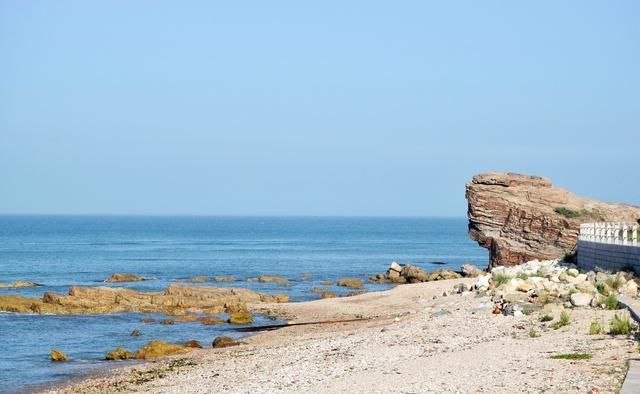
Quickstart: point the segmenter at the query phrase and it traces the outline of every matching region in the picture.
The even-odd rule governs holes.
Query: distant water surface
[[[468,238],[466,219],[418,218],[224,217],[62,216],[0,216],[0,282],[33,281],[44,285],[36,288],[0,289],[0,295],[17,294],[40,297],[45,292],[66,293],[71,285],[110,285],[101,282],[115,272],[135,273],[153,279],[141,282],[112,284],[147,291],[163,290],[177,279],[199,276],[233,276],[241,280],[229,284],[203,283],[209,285],[244,287],[267,293],[288,293],[293,302],[318,298],[310,289],[324,281],[346,276],[367,279],[369,275],[384,272],[391,261],[411,262],[428,270],[444,268],[458,269],[461,263],[470,262],[484,267],[487,263],[487,253]],[[142,315],[133,313],[95,316],[47,316],[0,313],[0,391],[16,391],[26,386],[67,378],[76,372],[103,365],[104,353],[120,345],[132,351],[154,338],[173,341],[200,340],[206,347],[217,334],[238,335],[227,326],[206,326],[195,323],[182,323],[174,325],[141,324]],[[289,278],[290,285],[249,282],[245,280],[262,274],[271,274]],[[72,360],[65,364],[49,363],[48,352],[53,347],[60,347]],[[128,336],[134,328],[143,331],[141,338]],[[369,291],[381,290],[387,286],[366,284]],[[331,291],[343,294],[349,290],[328,285]],[[263,324],[267,321],[260,317],[255,324]]]

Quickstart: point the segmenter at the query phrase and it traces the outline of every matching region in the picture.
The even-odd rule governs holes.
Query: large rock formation
[[[490,267],[498,265],[517,265],[534,259],[545,260],[562,258],[575,252],[580,223],[602,221],[636,223],[640,218],[640,207],[623,204],[614,204],[578,197],[566,190],[554,187],[548,179],[540,177],[509,173],[486,173],[474,177],[466,187],[466,197],[468,201],[469,235],[482,246],[489,249]]]

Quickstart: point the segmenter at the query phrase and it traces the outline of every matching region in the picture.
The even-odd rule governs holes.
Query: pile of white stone
[[[563,263],[557,260],[543,261],[534,260],[518,266],[503,266],[493,268],[491,272],[478,278],[475,287],[477,291],[486,292],[496,300],[501,300],[495,310],[500,310],[506,302],[522,301],[543,304],[550,302],[561,302],[573,307],[591,306],[596,307],[603,307],[607,295],[624,295],[634,297],[638,297],[638,286],[632,273],[623,272],[611,273],[590,271],[581,273],[575,265]]]

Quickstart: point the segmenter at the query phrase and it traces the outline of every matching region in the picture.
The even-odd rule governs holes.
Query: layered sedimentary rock
[[[640,207],[624,204],[614,204],[578,197],[566,190],[552,186],[551,182],[546,178],[510,173],[486,173],[474,177],[466,186],[466,197],[468,201],[469,235],[478,243],[489,250],[490,267],[498,265],[517,265],[534,259],[545,260],[562,258],[575,252],[580,223],[589,222],[617,222],[636,223],[640,218]]]
[[[42,299],[12,295],[0,296],[0,311],[26,313],[81,314],[92,314],[126,312],[182,314],[199,311],[206,313],[218,313],[242,310],[246,309],[245,303],[266,302],[288,302],[288,295],[266,295],[242,288],[224,288],[200,286],[188,286],[172,285],[162,292],[143,292],[125,288],[95,287],[71,287],[67,295],[51,293],[45,293]]]

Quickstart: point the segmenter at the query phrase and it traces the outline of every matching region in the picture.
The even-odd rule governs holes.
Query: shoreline
[[[519,317],[492,314],[490,297],[471,292],[446,296],[442,294],[458,283],[473,284],[475,279],[465,278],[396,286],[392,289],[345,298],[337,298],[285,304],[253,304],[255,312],[269,311],[287,315],[290,323],[355,318],[369,319],[356,322],[287,327],[250,336],[240,346],[221,349],[204,349],[139,365],[115,366],[102,375],[61,382],[57,386],[33,392],[59,393],[132,391],[143,392],[193,392],[216,391],[243,392],[310,392],[321,390],[325,392],[466,391],[506,392],[521,391],[551,391],[582,392],[596,388],[601,392],[616,392],[625,376],[625,360],[636,351],[634,341],[625,337],[604,335],[588,336],[588,326],[594,316],[609,317],[613,312],[587,308],[572,310],[572,323],[561,330],[545,329],[536,313]],[[573,361],[548,359],[554,353],[575,351],[593,354],[593,359]],[[536,338],[528,335],[534,330],[540,334]]]

